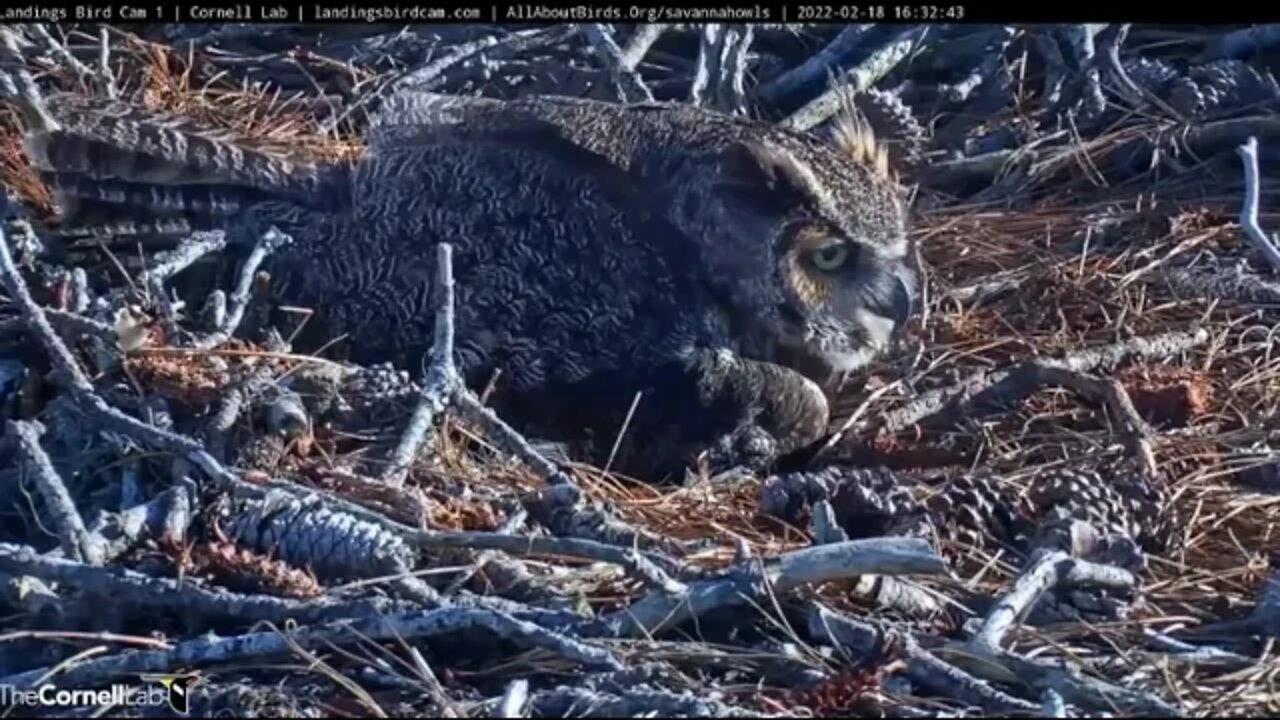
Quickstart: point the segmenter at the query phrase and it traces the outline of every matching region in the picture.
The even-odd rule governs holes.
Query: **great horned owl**
[[[390,100],[375,119],[367,141],[374,148],[497,137],[518,137],[534,128],[600,155],[635,177],[648,194],[648,202],[698,246],[712,282],[731,297],[736,311],[748,319],[739,332],[747,355],[769,361],[788,348],[822,361],[833,370],[857,370],[881,350],[910,309],[915,287],[901,190],[890,178],[886,154],[848,106],[828,141],[684,104],[658,103],[617,104],[573,98],[544,96],[508,101],[407,92]]]
[[[196,224],[256,229],[275,224],[296,239],[269,260],[273,302],[314,309],[301,343],[316,347],[342,335],[349,359],[361,362],[389,360],[416,370],[430,349],[435,244],[453,243],[458,294],[457,360],[468,384],[480,386],[502,371],[492,404],[510,423],[540,437],[568,442],[593,462],[612,456],[614,469],[649,478],[676,471],[705,449],[714,463],[760,464],[819,439],[828,421],[827,398],[808,374],[857,369],[883,349],[909,312],[914,288],[902,193],[869,135],[851,117],[834,138],[823,139],[678,103],[625,105],[550,97],[445,105],[428,97],[390,102],[369,134],[367,153],[355,166],[319,165],[255,150],[251,139],[220,134],[115,101],[64,95],[49,99],[46,113],[29,113],[28,152],[71,213],[66,223],[125,217],[153,231]]]

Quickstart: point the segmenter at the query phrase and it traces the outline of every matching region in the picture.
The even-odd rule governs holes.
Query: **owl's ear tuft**
[[[839,94],[840,107],[836,117],[832,119],[830,134],[832,143],[842,152],[854,161],[867,167],[876,175],[888,179],[894,180],[889,160],[888,148],[878,141],[872,128],[864,115],[855,105],[853,92],[844,91]]]

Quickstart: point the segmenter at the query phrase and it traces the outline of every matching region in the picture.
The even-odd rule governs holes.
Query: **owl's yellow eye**
[[[817,268],[824,271],[835,271],[842,267],[848,260],[850,256],[849,248],[843,244],[832,244],[811,252],[811,259]]]

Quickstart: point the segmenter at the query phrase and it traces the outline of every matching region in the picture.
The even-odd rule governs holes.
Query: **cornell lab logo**
[[[171,708],[177,713],[186,715],[189,711],[189,693],[191,689],[198,681],[198,675],[168,675],[159,674],[155,675],[141,675],[142,681],[157,682],[163,685],[168,693],[168,701]]]

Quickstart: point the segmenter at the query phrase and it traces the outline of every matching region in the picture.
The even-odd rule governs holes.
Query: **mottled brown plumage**
[[[900,320],[908,313],[914,289],[902,191],[890,176],[870,134],[849,115],[837,124],[831,140],[793,132],[759,121],[721,114],[685,104],[657,103],[623,105],[560,97],[538,97],[509,102],[424,94],[408,94],[390,100],[376,119],[368,140],[373,153],[406,145],[464,139],[554,135],[602,156],[638,179],[652,204],[697,245],[712,279],[731,295],[736,309],[749,318],[741,332],[753,356],[771,359],[784,347],[812,353],[836,370],[855,370],[883,349],[894,326],[881,318]],[[850,255],[838,274],[814,271],[813,255],[825,248]]]
[[[486,101],[423,113],[421,99],[391,102],[370,134],[368,154],[355,168],[310,165],[253,149],[250,144],[110,103],[99,117],[88,100],[54,102],[51,111],[63,127],[39,130],[32,155],[65,197],[91,203],[94,221],[122,210],[190,221],[193,226],[230,225],[251,235],[274,223],[296,239],[269,260],[273,301],[316,310],[301,344],[314,348],[342,335],[347,356],[358,362],[392,361],[416,371],[430,349],[435,244],[452,242],[458,291],[457,355],[468,383],[478,387],[502,371],[493,406],[514,425],[543,438],[569,441],[592,461],[605,461],[626,419],[629,428],[614,467],[651,477],[677,470],[701,450],[711,450],[713,464],[759,464],[818,439],[827,425],[827,403],[819,387],[793,367],[845,370],[861,367],[883,349],[909,310],[914,278],[908,263],[904,200],[864,133],[846,133],[836,143],[688,106],[615,104],[536,97],[509,104]]]

